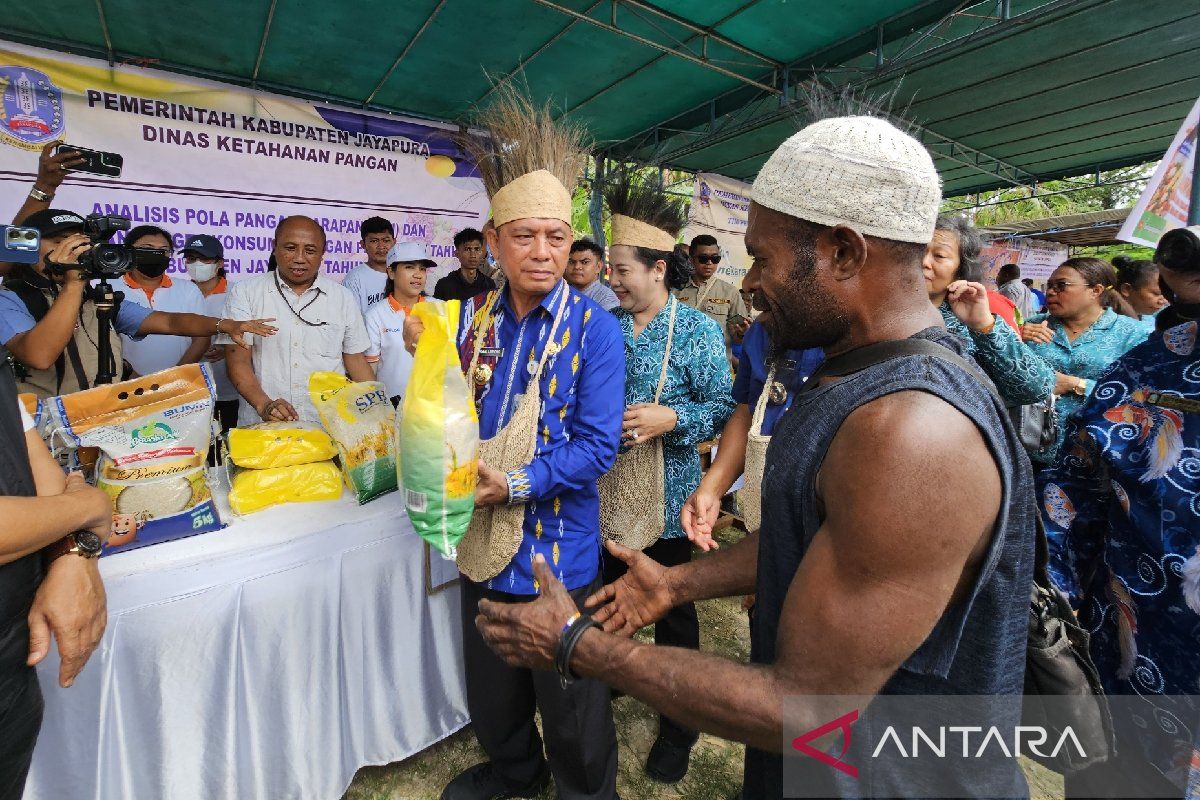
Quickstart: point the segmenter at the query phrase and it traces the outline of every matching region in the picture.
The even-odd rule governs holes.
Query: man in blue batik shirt
[[[553,776],[559,798],[615,799],[617,752],[609,689],[597,680],[578,680],[564,686],[556,674],[509,667],[488,648],[474,624],[479,602],[484,599],[509,603],[535,600],[538,590],[532,571],[535,556],[542,556],[582,609],[583,600],[600,586],[601,547],[596,479],[611,468],[618,448],[624,405],[624,346],[617,320],[597,303],[570,287],[563,278],[573,237],[570,222],[570,196],[562,188],[558,212],[544,204],[529,218],[504,212],[498,196],[492,199],[497,227],[486,231],[489,249],[496,254],[507,280],[505,287],[464,302],[459,341],[463,368],[475,392],[482,440],[491,439],[512,420],[544,354],[547,358],[537,388],[540,398],[534,459],[505,473],[480,460],[476,507],[524,504],[523,536],[518,553],[498,574],[483,583],[462,579],[463,643],[468,708],[477,737],[489,760],[460,774],[443,792],[443,800],[478,800],[536,795]],[[406,337],[412,345],[420,324],[407,322]],[[545,754],[535,721],[535,710],[541,712]],[[519,177],[514,184],[532,176],[555,180],[546,172]]]

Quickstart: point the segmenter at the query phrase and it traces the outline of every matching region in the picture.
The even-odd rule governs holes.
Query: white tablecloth
[[[425,548],[406,518],[398,492],[359,508],[349,497],[333,502],[276,507],[235,522],[225,530],[102,558],[110,616],[104,640],[71,690],[57,688],[57,650],[38,669],[47,707],[25,796],[29,800],[219,800],[338,799],[359,767],[403,760],[467,724],[457,583],[429,595]],[[432,555],[434,587],[455,574],[452,564]]]

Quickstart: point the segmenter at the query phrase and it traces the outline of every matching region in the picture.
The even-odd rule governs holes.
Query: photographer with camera
[[[130,221],[115,217],[82,217],[67,210],[45,209],[22,221],[41,232],[41,261],[33,266],[18,265],[11,270],[0,293],[0,341],[10,350],[15,361],[21,390],[45,397],[73,392],[117,379],[121,356],[120,333],[134,338],[155,334],[195,337],[224,334],[244,347],[243,333],[271,336],[276,329],[266,323],[273,320],[228,320],[198,314],[157,311],[121,301],[122,295],[113,291],[107,280],[118,277],[139,264],[166,258],[165,254],[118,245],[104,244],[116,230],[128,227]]]

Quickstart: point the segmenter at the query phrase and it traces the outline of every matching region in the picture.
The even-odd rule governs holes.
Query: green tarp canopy
[[[0,38],[354,107],[464,123],[478,103],[486,103],[493,82],[515,78],[590,128],[601,152],[619,158],[751,179],[774,147],[793,130],[798,87],[818,74],[826,82],[852,85],[873,94],[896,88],[895,104],[920,126],[919,134],[934,153],[949,196],[1128,165],[1160,157],[1200,90],[1200,3],[1195,0],[991,0],[981,3],[897,0],[636,0],[203,0],[169,5],[157,0],[59,0],[10,8],[0,25]]]

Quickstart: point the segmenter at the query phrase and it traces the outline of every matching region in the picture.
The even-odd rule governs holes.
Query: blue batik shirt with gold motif
[[[542,403],[534,459],[529,464],[508,473],[511,503],[526,503],[523,543],[513,561],[485,585],[491,589],[517,595],[537,594],[532,573],[533,557],[540,552],[569,591],[586,586],[599,574],[601,555],[597,479],[612,467],[618,447],[624,406],[625,361],[621,330],[613,315],[562,281],[521,321],[510,306],[507,288],[474,298],[464,304],[458,344],[464,372],[469,369],[477,327],[485,330],[478,361],[491,369],[491,381],[475,387],[481,438],[490,439],[510,420],[544,351],[563,292],[569,293],[563,317],[554,335],[559,350],[548,358],[538,387]],[[491,325],[479,325],[491,296]]]

